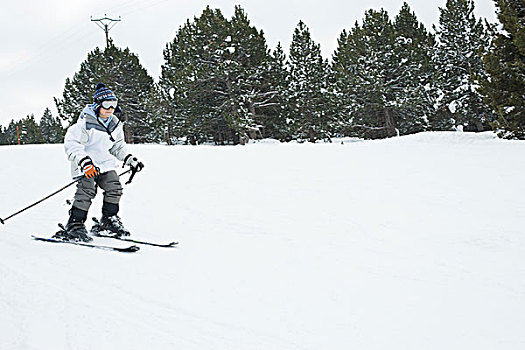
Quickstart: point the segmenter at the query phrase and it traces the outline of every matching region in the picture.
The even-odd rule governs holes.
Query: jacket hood
[[[81,117],[88,118],[86,117],[91,117],[95,119],[96,121],[97,117],[96,114],[94,110],[95,104],[90,104],[85,106],[81,114]]]
[[[81,114],[79,118],[86,120],[86,129],[89,130],[94,128],[101,131],[105,131],[109,133],[113,132],[116,128],[120,122],[119,118],[114,114],[112,119],[107,127],[103,124],[101,119],[98,116],[94,109],[97,104],[92,104],[90,105],[86,105]]]

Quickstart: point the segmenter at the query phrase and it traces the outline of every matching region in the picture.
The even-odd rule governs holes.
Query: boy
[[[116,172],[117,164],[116,159],[123,161],[125,165],[132,167],[136,171],[140,171],[145,166],[128,152],[124,138],[122,123],[113,113],[120,114],[121,110],[117,105],[118,101],[114,93],[103,84],[99,83],[93,96],[94,103],[86,106],[80,115],[78,121],[67,130],[64,142],[65,151],[71,163],[71,170],[73,178],[79,178],[73,204],[69,212],[70,216],[65,229],[56,233],[53,237],[64,240],[83,241],[88,242],[92,240],[85,227],[85,223],[92,200],[96,195],[97,187],[103,188],[104,192],[102,211],[102,218],[95,231],[105,231],[105,234],[119,236],[130,236],[129,231],[125,229],[117,213],[119,209],[119,203],[122,192],[122,186]]]

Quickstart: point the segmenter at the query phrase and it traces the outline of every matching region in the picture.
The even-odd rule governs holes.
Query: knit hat
[[[102,83],[98,83],[96,89],[95,94],[94,92],[93,99],[95,104],[100,105],[102,101],[109,100],[117,100],[116,95],[110,90]]]

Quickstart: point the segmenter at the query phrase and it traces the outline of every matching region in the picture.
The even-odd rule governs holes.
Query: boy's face
[[[104,119],[106,119],[110,117],[113,113],[115,109],[111,107],[112,108],[106,109],[102,107],[101,107],[99,111],[99,116]]]

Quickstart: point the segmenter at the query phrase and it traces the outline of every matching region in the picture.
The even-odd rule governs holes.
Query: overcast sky
[[[100,18],[106,14],[112,18],[122,18],[109,33],[117,46],[126,47],[138,55],[142,64],[157,81],[163,61],[162,52],[167,42],[172,40],[178,28],[188,19],[201,14],[206,5],[220,9],[227,18],[231,17],[236,4],[241,5],[247,13],[251,23],[264,32],[269,46],[272,50],[280,41],[287,53],[294,29],[299,21],[303,20],[310,29],[313,39],[320,44],[324,56],[329,59],[335,49],[339,35],[343,29],[350,29],[356,21],[360,21],[367,9],[386,9],[393,18],[402,6],[404,0],[223,0],[211,1],[189,0],[88,0],[29,0],[25,1],[9,0],[0,0],[0,124],[5,127],[11,119],[17,120],[34,113],[38,122],[46,107],[50,107],[56,117],[53,97],[61,97],[66,77],[72,77],[86,58],[88,53],[98,46],[105,47],[105,33],[89,17]],[[429,30],[438,23],[439,7],[444,7],[447,0],[406,0],[412,9]],[[491,22],[496,22],[495,7],[492,0],[475,0],[475,16],[487,18]]]

